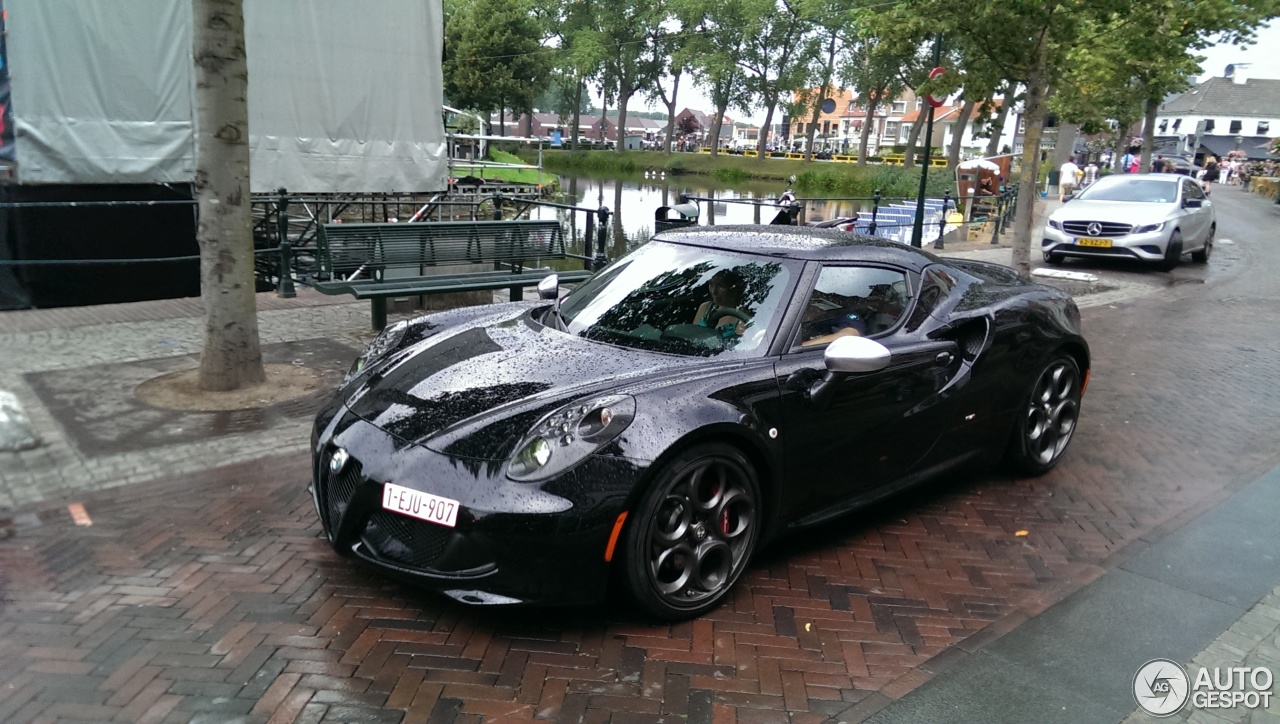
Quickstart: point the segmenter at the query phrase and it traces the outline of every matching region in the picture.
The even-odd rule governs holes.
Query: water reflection
[[[700,202],[699,225],[756,224],[769,222],[777,212],[772,203],[787,188],[784,182],[751,181],[725,185],[703,176],[669,176],[665,178],[604,178],[560,175],[561,195],[554,201],[594,209],[606,205],[612,212],[607,253],[610,259],[616,259],[648,241],[653,234],[655,212],[659,207],[677,204],[682,194],[716,200]],[[834,201],[810,201],[804,203],[807,221],[811,221],[851,216],[856,212],[870,212],[872,202]],[[530,219],[559,219],[571,232],[571,249],[578,254],[584,249],[585,220],[583,214],[559,209],[536,207],[530,210]],[[738,203],[756,200],[766,203]]]

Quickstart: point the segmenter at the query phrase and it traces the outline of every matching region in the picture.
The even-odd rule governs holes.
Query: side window
[[[806,348],[824,345],[841,336],[875,336],[891,329],[897,325],[908,305],[910,294],[905,274],[897,270],[869,267],[843,266],[827,266],[822,269],[806,304],[802,320],[798,344]]]
[[[1183,185],[1184,198],[1194,198],[1201,199],[1206,198],[1202,189],[1197,182],[1186,180]]]

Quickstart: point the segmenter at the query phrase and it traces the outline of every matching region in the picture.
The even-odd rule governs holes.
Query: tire
[[[1207,263],[1212,253],[1214,240],[1216,233],[1216,225],[1212,225],[1205,240],[1204,245],[1200,250],[1191,253],[1192,262],[1199,264],[1203,264]]]
[[[1043,474],[1055,466],[1069,445],[1078,420],[1081,397],[1081,377],[1077,363],[1071,356],[1060,352],[1050,359],[1037,377],[1018,415],[1007,450],[1006,461],[1011,469],[1016,472],[1033,475]]]
[[[1158,268],[1162,271],[1171,271],[1177,267],[1181,260],[1183,245],[1182,236],[1180,230],[1175,230],[1172,234],[1166,248],[1164,259],[1158,264]]]
[[[1044,253],[1043,256],[1045,263],[1054,266],[1061,266],[1064,262],[1064,257],[1062,254]]]
[[[667,621],[696,617],[718,606],[748,565],[759,537],[761,522],[760,488],[752,465],[739,450],[727,444],[707,444],[684,449],[659,470],[624,531],[623,575],[631,599],[643,612]]]

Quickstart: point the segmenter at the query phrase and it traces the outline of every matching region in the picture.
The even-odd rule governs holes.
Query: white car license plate
[[[1112,247],[1112,242],[1110,239],[1092,238],[1077,238],[1077,245],[1087,247],[1108,248]]]
[[[382,507],[386,510],[448,527],[455,527],[459,502],[455,500],[431,494],[390,483],[385,483],[382,499]]]

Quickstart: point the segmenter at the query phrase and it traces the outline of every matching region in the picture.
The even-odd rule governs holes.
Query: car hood
[[[1085,199],[1077,199],[1069,202],[1051,215],[1051,219],[1058,222],[1071,221],[1101,221],[1134,224],[1155,223],[1168,217],[1178,206],[1173,203],[1127,202],[1107,201],[1093,201]]]
[[[572,401],[665,374],[669,375],[717,364],[701,358],[685,358],[606,345],[547,328],[534,321],[527,309],[515,309],[497,318],[490,316],[444,329],[430,337],[389,355],[352,389],[345,403],[350,413],[390,433],[400,440],[452,455],[490,459],[508,458],[517,442],[544,415]]]

